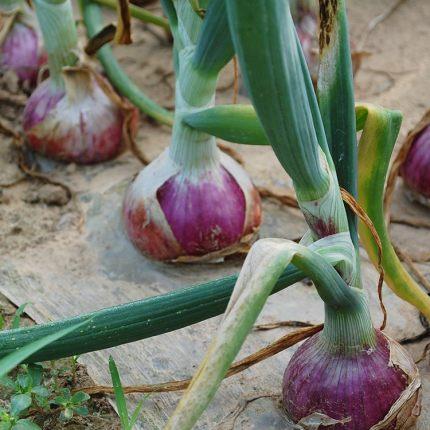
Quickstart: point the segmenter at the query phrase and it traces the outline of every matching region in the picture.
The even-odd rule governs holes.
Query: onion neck
[[[336,354],[353,354],[364,350],[368,350],[376,347],[376,337],[375,330],[372,323],[366,295],[360,290],[355,289],[360,299],[355,303],[353,307],[344,308],[335,308],[327,304],[325,306],[325,322],[323,331],[320,338],[327,350]]]
[[[60,88],[64,88],[64,80],[62,76],[62,71],[64,67],[75,65],[78,59],[76,52],[78,44],[77,32],[73,16],[72,6],[70,0],[35,0],[34,2],[37,16],[43,36],[44,46],[48,56],[48,60],[51,82]]]
[[[169,155],[182,169],[190,172],[199,171],[206,168],[210,168],[218,164],[220,153],[214,137],[202,132],[196,130],[186,125],[183,121],[183,117],[188,114],[198,112],[214,105],[217,76],[203,74],[196,69],[192,63],[192,55],[195,48],[184,48],[179,54],[179,71],[176,83],[175,116],[171,144],[169,150]]]

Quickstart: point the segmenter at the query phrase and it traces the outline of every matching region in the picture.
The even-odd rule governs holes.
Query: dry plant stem
[[[147,165],[151,162],[143,152],[138,146],[136,143],[135,139],[130,139],[128,145],[131,152],[142,164],[146,166]]]
[[[12,182],[8,183],[0,183],[0,188],[10,188],[14,187],[27,180],[27,178],[26,177],[22,177]]]
[[[278,328],[285,327],[313,327],[316,325],[306,322],[290,320],[286,321],[281,321],[270,323],[255,325],[253,329],[255,331],[266,331]]]
[[[346,202],[353,212],[360,218],[370,231],[377,246],[378,250],[378,262],[377,269],[379,273],[378,288],[378,296],[380,305],[383,315],[383,320],[380,327],[381,331],[385,329],[387,321],[387,311],[385,306],[383,302],[382,294],[382,290],[384,278],[384,270],[382,266],[382,244],[378,234],[372,222],[362,207],[358,203],[351,194],[350,194],[345,190],[341,187],[341,193],[343,201]]]
[[[227,154],[231,157],[241,165],[244,165],[244,160],[242,156],[236,151],[234,149],[223,143],[218,142],[217,145],[221,151],[222,151]]]
[[[390,17],[400,6],[404,4],[408,0],[397,0],[394,4],[389,7],[386,11],[372,19],[369,23],[366,29],[363,33],[363,35],[358,45],[358,50],[363,50],[364,47],[367,41],[369,36],[375,29],[378,25]]]
[[[261,187],[257,187],[259,193],[262,198],[266,197],[267,198],[272,198],[280,202],[281,204],[292,207],[297,208],[299,207],[297,200],[295,196],[292,192],[280,193],[273,191],[268,188],[259,186]]]
[[[54,180],[47,175],[36,171],[28,166],[27,165],[24,160],[24,156],[22,152],[23,144],[23,137],[16,131],[13,128],[9,123],[2,119],[0,119],[0,130],[9,136],[13,137],[15,145],[20,152],[18,159],[18,166],[23,173],[28,177],[36,178],[50,184],[59,186],[65,190],[69,200],[73,198],[73,193],[71,189],[66,185],[59,181]],[[5,188],[9,188],[15,186],[27,179],[24,177],[17,180],[11,183],[7,184],[1,184],[0,187]]]
[[[10,122],[2,118],[0,118],[0,133],[6,134],[8,136],[13,137],[18,147],[21,143],[22,144],[23,140],[22,136],[15,130]]]
[[[391,205],[393,192],[395,188],[397,178],[399,174],[399,171],[407,156],[413,142],[417,136],[430,122],[430,109],[424,115],[416,126],[409,132],[392,163],[388,176],[384,200],[384,210],[387,223],[390,221],[390,207]]]
[[[414,362],[417,364],[418,364],[426,359],[427,356],[430,350],[430,343],[426,344],[422,353],[422,354],[419,359]]]
[[[353,71],[353,76],[355,77],[360,69],[362,64],[362,60],[367,57],[369,57],[372,55],[371,52],[365,51],[353,51],[351,52]]]
[[[233,58],[234,75],[233,100],[233,104],[237,104],[238,98],[239,86],[238,67],[237,57],[235,55]]]
[[[115,35],[114,40],[117,44],[132,44],[131,33],[131,19],[128,0],[117,0],[117,6],[118,16],[117,27]]]
[[[313,326],[300,329],[286,335],[264,348],[256,352],[233,364],[228,371],[225,377],[229,377],[241,372],[262,361],[277,354],[282,351],[315,334],[322,330],[323,324]],[[174,381],[158,384],[132,386],[124,387],[124,394],[139,393],[168,392],[184,390],[188,387],[191,379]],[[91,386],[87,387],[76,387],[73,392],[80,391],[84,391],[89,394],[113,394],[113,388],[109,386]]]
[[[229,414],[220,424],[222,424],[227,420],[232,420],[229,430],[234,430],[236,422],[240,415],[245,411],[249,404],[260,399],[265,398],[270,398],[274,399],[280,397],[280,395],[275,393],[264,393],[250,398],[242,399],[236,409]]]
[[[99,49],[100,49],[106,44],[110,43],[114,39],[117,29],[114,24],[109,24],[103,28],[95,35],[88,41],[84,49],[85,53],[89,56],[95,55]]]
[[[417,335],[410,337],[404,338],[399,340],[399,343],[402,345],[406,345],[415,343],[427,338],[430,336],[430,329],[427,328],[427,329]]]
[[[417,228],[430,228],[430,220],[424,219],[425,218],[414,219],[410,219],[399,217],[394,216],[396,215],[390,215],[390,223],[400,224],[409,226]]]
[[[413,274],[426,290],[426,291],[430,293],[430,283],[424,275],[417,267],[414,263],[411,257],[397,245],[398,244],[393,243],[393,248],[394,246],[395,251],[399,257],[410,269]]]
[[[22,151],[18,160],[18,165],[22,172],[26,174],[26,176],[31,178],[35,178],[44,182],[61,187],[65,190],[68,198],[68,203],[71,200],[76,211],[79,215],[79,219],[77,224],[77,228],[79,232],[81,232],[84,224],[85,218],[82,209],[78,203],[76,193],[74,193],[70,187],[60,181],[54,180],[50,176],[36,171],[25,163]]]
[[[65,190],[69,200],[72,199],[74,193],[72,191],[67,185],[59,181],[53,179],[48,175],[38,172],[26,165],[21,154],[19,158],[18,165],[22,172],[31,178],[35,178],[47,183],[54,185],[59,186]]]

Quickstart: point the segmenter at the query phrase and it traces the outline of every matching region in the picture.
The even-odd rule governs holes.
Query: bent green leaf
[[[381,240],[382,246],[382,263],[385,273],[385,280],[389,287],[400,297],[418,309],[430,320],[430,298],[416,283],[403,266],[393,248],[385,221],[383,203],[386,179],[391,156],[398,134],[402,120],[402,116],[400,112],[383,108],[369,104],[357,105],[357,109],[364,124],[363,132],[359,143],[358,160],[358,201],[372,221]],[[360,223],[359,230],[361,240],[373,263],[377,266],[378,260],[378,249],[370,232],[366,226]]]
[[[252,105],[240,104],[232,104],[230,105],[219,105],[193,113],[188,114],[183,117],[183,121],[189,126],[199,131],[205,132],[214,136],[233,143],[252,145],[270,145],[269,141],[262,125]],[[364,126],[366,114],[361,105],[357,103],[356,108],[356,131],[361,131]]]
[[[279,276],[290,262],[301,268],[314,282],[321,297],[325,302],[327,308],[339,309],[346,309],[349,315],[362,306],[362,291],[352,287],[348,287],[336,271],[328,262],[339,258],[343,259],[348,256],[355,261],[355,252],[349,239],[349,234],[345,233],[330,238],[330,241],[336,241],[336,252],[332,255],[328,249],[323,257],[308,248],[287,240],[277,239],[262,239],[254,244],[245,261],[221,324],[189,386],[164,430],[188,430],[192,428],[215,394],[230,365],[236,356],[264,305]],[[368,333],[371,338],[373,332],[369,317]],[[374,343],[370,337],[369,344]],[[324,243],[325,238],[318,242]]]

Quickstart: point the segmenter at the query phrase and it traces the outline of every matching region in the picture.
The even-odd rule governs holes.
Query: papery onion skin
[[[56,160],[81,164],[90,164],[108,160],[114,158],[124,149],[123,140],[124,115],[120,108],[105,92],[94,77],[90,77],[88,92],[82,91],[77,95],[71,93],[67,86],[63,89],[55,85],[48,79],[39,85],[28,100],[23,117],[23,126],[28,142],[28,146],[35,151],[45,156]],[[77,76],[71,79],[82,79]]]
[[[408,375],[398,367],[390,363],[390,345],[386,337],[380,332],[376,330],[377,342],[375,349],[368,349],[364,348],[355,353],[334,353],[329,351],[323,337],[323,333],[318,333],[301,345],[292,358],[285,372],[283,382],[283,403],[289,417],[296,422],[316,412],[320,413],[339,421],[344,420],[344,424],[335,424],[324,428],[332,430],[368,430],[383,420],[392,406],[399,398],[409,384]],[[394,430],[399,428],[395,420],[381,428]]]
[[[123,216],[126,232],[135,246],[145,255],[155,260],[170,261],[183,257],[203,257],[209,255],[220,255],[232,253],[235,246],[239,245],[244,237],[252,236],[261,223],[261,203],[258,193],[240,166],[231,159],[226,167],[223,163],[190,175],[180,171],[166,174],[173,165],[166,153],[160,157],[164,159],[151,164],[143,170],[127,192],[123,207]],[[234,170],[240,170],[241,186],[231,173],[232,165]],[[151,190],[153,179],[158,177],[165,178]]]
[[[412,144],[400,171],[405,183],[410,189],[418,200],[423,203],[429,204],[430,194],[430,125],[421,131],[415,139]]]
[[[27,82],[33,86],[36,82],[40,67],[46,62],[46,56],[41,53],[39,47],[39,37],[36,30],[25,24],[19,22],[15,22],[2,44],[1,49],[1,68],[5,70],[11,70],[15,72],[20,82]]]

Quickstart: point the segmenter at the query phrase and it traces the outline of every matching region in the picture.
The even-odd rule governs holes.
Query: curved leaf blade
[[[369,104],[362,104],[357,107],[361,113],[361,117],[366,118],[362,135],[359,143],[358,162],[359,181],[358,186],[358,201],[373,222],[382,243],[382,263],[385,273],[385,280],[389,287],[400,297],[419,309],[430,320],[430,298],[416,283],[403,266],[393,248],[385,221],[383,204],[386,179],[391,156],[398,134],[402,119],[401,112],[386,109]],[[371,234],[365,225],[360,222],[359,227],[360,238],[373,263],[377,266],[378,260],[378,250]]]

